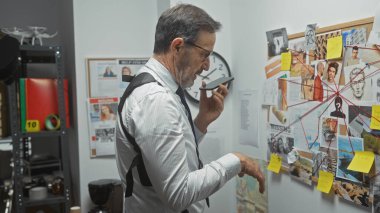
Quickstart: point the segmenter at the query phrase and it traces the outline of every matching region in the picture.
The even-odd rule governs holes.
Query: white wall
[[[79,166],[80,172],[80,193],[82,212],[88,212],[91,203],[88,192],[88,183],[91,181],[104,178],[119,178],[114,157],[90,159],[89,139],[87,117],[86,101],[88,97],[88,91],[87,76],[85,66],[85,58],[90,57],[150,57],[153,51],[154,35],[155,26],[157,19],[157,5],[155,0],[142,0],[136,1],[114,0],[110,1],[98,0],[82,0],[73,2],[74,13],[75,49],[76,71],[77,96],[78,132]]]
[[[236,78],[235,83],[235,92],[239,89],[261,89],[265,80],[264,73],[264,68],[267,54],[266,39],[265,31],[286,27],[289,34],[301,32],[304,32],[307,24],[317,23],[321,27],[327,26],[369,17],[374,15],[374,11],[378,1],[376,0],[366,0],[362,1],[348,0],[331,1],[327,0],[312,1],[310,0],[289,0],[285,1],[275,0],[258,1],[244,0],[237,0],[231,3],[232,13],[231,11],[232,39],[231,58]],[[296,213],[307,212],[313,213],[322,212],[370,212],[371,209],[363,208],[357,206],[339,199],[335,196],[325,196],[314,187],[310,188],[297,181],[293,181],[287,174],[273,175],[269,171],[269,212],[292,212]],[[259,149],[236,145],[239,149],[256,156],[266,159],[265,132],[265,117],[266,113],[262,113],[260,120],[260,133],[261,148]],[[237,101],[237,97],[234,93],[235,101]]]

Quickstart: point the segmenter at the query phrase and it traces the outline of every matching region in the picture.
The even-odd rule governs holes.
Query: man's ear
[[[183,38],[178,37],[178,38],[173,39],[173,41],[171,43],[170,49],[176,52],[179,52],[180,48],[184,45],[184,42]]]

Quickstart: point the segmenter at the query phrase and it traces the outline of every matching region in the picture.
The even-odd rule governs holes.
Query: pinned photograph
[[[343,44],[344,46],[353,45],[365,44],[366,42],[366,28],[362,27],[364,28],[356,29],[352,29],[345,31],[342,32],[343,42]]]
[[[361,186],[351,182],[342,180],[336,180],[333,185],[333,188],[334,192],[337,196],[346,200],[362,206],[369,207],[370,205],[370,200],[372,200],[369,189],[369,187]]]
[[[313,52],[313,58],[316,60],[326,59],[327,51],[327,40],[330,38],[335,37],[341,35],[341,31],[339,30],[337,31],[335,31],[322,34],[318,34],[316,37],[316,41],[315,42],[316,48]]]
[[[268,128],[267,143],[268,147],[268,151],[267,155],[269,160],[272,153],[279,155],[283,159],[282,164],[282,165],[287,167],[288,165],[287,161],[284,159],[287,159],[287,155],[293,150],[294,146],[294,141],[293,132],[292,128],[286,128],[286,127],[273,124],[269,124],[267,128]]]
[[[297,52],[293,51],[292,54],[292,62],[290,72],[290,77],[300,77],[302,72],[306,72],[305,73],[310,69],[310,65],[307,65],[306,62],[306,54],[303,52]]]
[[[324,99],[324,86],[322,82],[323,76],[324,76],[325,68],[327,69],[325,60],[316,60],[318,61],[313,61],[311,64],[312,67],[314,67],[314,76],[313,95],[313,99],[311,100],[322,102]]]
[[[332,149],[325,147],[320,147],[321,157],[320,163],[321,161],[321,163],[319,167],[319,170],[321,170],[333,173],[335,177],[337,165],[337,150]]]
[[[344,57],[344,67],[355,65],[357,65],[361,63],[360,52],[362,51],[360,51],[358,46],[354,46],[352,47],[346,47]]]
[[[320,135],[322,136],[320,140],[320,146],[325,147],[327,147],[331,149],[337,149],[337,132],[338,120],[337,118],[327,117],[323,117],[321,120],[321,133]]]
[[[300,152],[300,156],[298,160],[294,163],[289,166],[289,172],[292,178],[294,178],[307,184],[310,185],[312,184],[312,178],[311,180],[313,168],[312,153]]]
[[[315,34],[317,24],[308,24],[305,31],[305,45],[306,51],[313,50],[315,50],[316,46],[315,44],[316,36],[316,32]]]
[[[314,69],[312,66],[308,65],[303,65],[301,71],[301,98],[307,100],[313,100],[314,92]]]
[[[363,139],[361,138],[351,137],[347,137],[339,136],[338,139],[338,165],[336,173],[336,177],[342,178],[348,180],[359,183],[363,182],[364,178],[363,173],[355,171],[349,170],[347,168],[351,162],[354,156],[354,152],[359,151],[364,151],[363,143]]]
[[[334,61],[330,61],[332,62],[328,62],[327,67],[325,70],[325,72],[323,74],[323,80],[328,84],[330,89],[335,90],[337,89],[336,86],[339,85],[340,76],[341,74],[342,65],[340,62]]]
[[[288,37],[287,33],[286,28],[280,28],[282,29],[278,29],[266,32],[268,45],[268,56],[271,57],[275,56],[287,51],[288,47]]]
[[[372,107],[370,106],[365,106],[349,105],[348,108],[348,132],[349,136],[358,137],[362,137],[362,134],[365,129],[368,130],[365,132],[370,132],[371,130],[369,129],[370,123],[370,119],[372,116]]]

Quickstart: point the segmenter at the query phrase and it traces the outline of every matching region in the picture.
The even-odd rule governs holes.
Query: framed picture
[[[129,83],[128,82],[148,60],[150,58],[87,58],[86,60],[88,77],[89,97],[93,98],[106,97],[121,97],[124,91]]]

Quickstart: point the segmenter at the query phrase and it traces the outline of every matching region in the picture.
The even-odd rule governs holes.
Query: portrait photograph
[[[338,86],[340,81],[340,77],[342,68],[342,63],[339,61],[329,61],[324,69],[323,78],[322,78],[325,83],[331,86],[328,86],[330,87],[325,89],[336,91],[334,90],[338,89],[335,87]]]
[[[363,63],[361,59],[361,55],[363,51],[362,50],[360,46],[349,46],[351,47],[346,47],[344,53],[344,59],[343,61],[344,67],[356,65]]]

